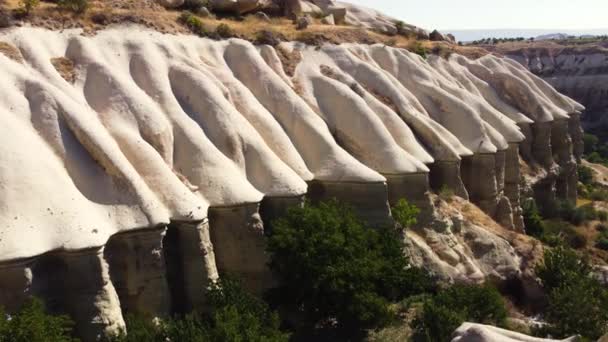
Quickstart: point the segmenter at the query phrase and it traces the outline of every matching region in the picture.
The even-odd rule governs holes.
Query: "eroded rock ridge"
[[[56,32],[30,28],[20,28],[1,34],[0,40],[13,47],[20,59],[0,54],[0,125],[0,279],[0,304],[13,311],[29,295],[35,295],[75,317],[79,334],[87,340],[124,327],[123,312],[163,315],[204,305],[203,288],[223,271],[241,276],[251,290],[262,291],[274,282],[266,267],[264,236],[272,219],[302,201],[335,198],[349,202],[372,225],[391,224],[390,205],[404,197],[424,210],[418,227],[408,231],[411,259],[449,281],[482,281],[486,276],[501,279],[522,276],[529,262],[525,249],[520,203],[521,195],[576,200],[576,160],[581,142],[580,112],[583,108],[514,61],[490,56],[473,61],[461,56],[423,58],[405,50],[379,45],[325,45],[320,48],[287,42],[276,47],[255,45],[239,39],[219,41],[124,28],[103,31],[91,38],[74,31]],[[450,206],[429,193],[449,189],[463,199]],[[522,189],[522,169],[544,181],[529,189]]]

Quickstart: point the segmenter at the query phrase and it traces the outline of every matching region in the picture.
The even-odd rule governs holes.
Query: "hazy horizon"
[[[608,11],[608,0],[579,0],[575,2],[568,0],[512,0],[508,2],[501,2],[490,5],[485,0],[461,0],[457,2],[449,0],[434,0],[430,8],[428,0],[410,0],[406,1],[384,0],[346,0],[349,2],[373,8],[406,22],[430,30],[436,29],[446,32],[452,31],[515,30],[539,30],[555,32],[604,30],[608,33],[608,20],[605,15]]]
[[[495,28],[497,29],[463,30],[452,30],[448,29],[440,31],[447,33],[452,33],[458,41],[468,42],[485,38],[511,38],[522,37],[527,38],[536,37],[549,34],[565,34],[574,36],[593,35],[608,35],[608,28],[589,29],[581,30],[551,29],[536,29],[514,28]]]

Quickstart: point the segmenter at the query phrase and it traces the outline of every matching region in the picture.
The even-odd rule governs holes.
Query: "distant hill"
[[[561,34],[559,35],[574,36],[590,35],[592,36],[608,34],[608,28],[602,29],[578,30],[546,29],[492,29],[480,30],[476,29],[470,30],[440,30],[444,33],[452,33],[458,41],[468,42],[485,38],[511,38],[522,37],[527,38]],[[548,40],[552,38],[544,38]]]
[[[536,37],[535,40],[562,40],[567,39],[570,35],[563,33],[551,33],[553,34],[549,34],[541,35]]]

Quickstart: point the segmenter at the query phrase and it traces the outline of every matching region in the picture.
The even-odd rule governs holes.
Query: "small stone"
[[[443,34],[436,30],[433,30],[429,36],[429,37],[431,41],[446,41],[446,38]]]
[[[206,18],[213,17],[213,15],[210,10],[206,7],[204,6],[202,6],[196,10],[196,14],[201,17]]]
[[[335,25],[335,22],[333,14],[331,14],[321,19],[321,23],[325,25]]]
[[[308,28],[312,23],[313,22],[311,17],[308,15],[304,15],[306,16],[299,17],[296,21],[296,29],[299,30],[304,30]]]
[[[266,13],[262,12],[256,12],[255,15],[256,18],[262,21],[266,22],[270,22],[271,20],[269,16]]]

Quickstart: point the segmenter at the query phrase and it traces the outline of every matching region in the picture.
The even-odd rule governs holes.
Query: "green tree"
[[[211,286],[208,292],[209,303],[213,311],[211,321],[210,337],[212,341],[242,342],[249,341],[254,342],[258,341],[275,342],[288,341],[289,335],[279,330],[280,322],[278,315],[270,310],[267,304],[244,290],[238,281],[228,277]]]
[[[350,207],[334,201],[289,209],[287,215],[273,223],[274,230],[267,247],[271,257],[270,268],[282,279],[282,285],[270,293],[272,301],[289,311],[301,315],[306,327],[328,326],[330,322],[336,322],[339,331],[349,334],[356,334],[365,329],[379,327],[389,323],[394,316],[389,307],[390,302],[428,289],[431,283],[426,273],[418,269],[410,267],[403,253],[403,232],[393,227],[374,229],[368,228],[354,213]],[[400,220],[411,223],[412,217],[400,216]],[[398,213],[416,212],[408,209]]]
[[[592,268],[586,258],[579,257],[574,250],[563,247],[557,247],[557,248],[545,250],[544,257],[544,262],[536,267],[535,271],[545,289],[550,291],[563,285],[574,283],[578,279],[591,277]]]
[[[449,341],[454,330],[464,322],[468,321],[499,326],[504,326],[507,318],[507,312],[504,301],[498,291],[491,286],[463,285],[453,285],[427,300],[424,304],[423,309],[412,323],[414,334],[414,341],[432,342],[437,341]]]
[[[580,257],[572,250],[560,247],[552,250],[545,250],[544,263],[537,267],[536,272],[541,281],[544,288],[548,294],[548,304],[544,317],[548,325],[540,329],[536,334],[564,337],[577,334],[594,340],[608,332],[608,291],[592,274],[592,268],[586,258]]]
[[[392,214],[396,222],[401,225],[402,228],[409,228],[413,226],[417,223],[417,218],[420,212],[420,210],[414,205],[409,204],[408,200],[402,199],[397,202],[397,204],[392,207]]]
[[[585,133],[583,137],[584,146],[584,150],[585,154],[589,154],[594,152],[597,151],[597,150],[599,143],[599,138],[591,134]]]
[[[26,302],[19,312],[9,317],[0,309],[0,342],[46,342],[50,341],[57,342],[70,342],[77,341],[71,335],[73,327],[73,322],[66,316],[57,316],[48,314],[42,301],[36,298],[32,298]]]
[[[525,200],[522,206],[523,212],[523,216],[525,228],[527,234],[534,237],[539,238],[544,234],[545,228],[543,221],[535,202],[533,199]]]
[[[551,291],[549,295],[549,304],[545,313],[545,320],[550,324],[544,330],[552,336],[565,338],[574,335],[579,334],[590,339],[596,340],[607,332],[608,322],[608,292],[599,282],[594,279],[588,278],[581,278],[570,284],[565,284],[558,287]]]
[[[580,182],[586,185],[589,185],[593,184],[593,170],[587,166],[579,165],[577,171],[578,169],[578,178]]]

